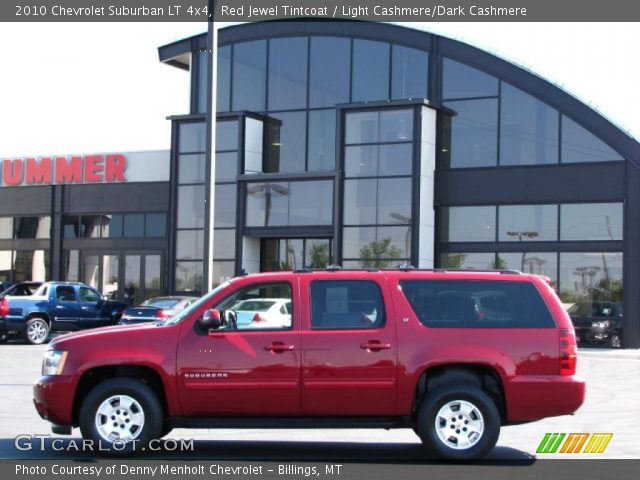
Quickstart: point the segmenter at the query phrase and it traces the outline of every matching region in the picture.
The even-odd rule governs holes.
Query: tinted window
[[[238,128],[238,120],[227,120],[225,121],[218,121],[216,124],[216,151],[220,151],[237,150],[238,148],[239,135]]]
[[[51,225],[51,217],[45,216],[47,217],[18,217],[14,218],[15,234],[15,238],[18,239],[38,238],[40,239],[49,238]]]
[[[202,261],[194,261],[188,262],[180,261],[176,262],[175,275],[175,280],[176,290],[181,291],[202,291],[203,277]]]
[[[326,37],[316,37],[311,39],[309,98],[310,108],[333,106],[339,103],[345,103],[349,101],[350,67],[350,39]]]
[[[487,96],[496,96],[498,93],[498,83],[497,79],[489,75],[478,70],[458,62],[445,58],[443,62],[443,99],[464,98]]]
[[[80,287],[80,298],[82,302],[97,302],[101,300],[101,296],[95,291],[89,288],[85,287]]]
[[[400,282],[402,291],[421,323],[429,327],[450,328],[555,328],[555,323],[540,294],[532,283],[525,282],[438,280],[405,280]]]
[[[558,128],[559,116],[558,112],[539,100],[504,82],[501,93],[500,132],[500,165],[550,164],[558,162]]]
[[[621,160],[624,159],[606,144],[585,129],[569,118],[563,115],[562,122],[561,162],[566,163],[589,162]]]
[[[57,286],[56,289],[56,301],[65,301],[76,302],[76,296],[75,292],[74,287],[70,286]]]
[[[428,54],[425,51],[399,46],[393,46],[392,71],[392,99],[427,98],[427,93]]]
[[[335,149],[336,127],[336,114],[335,110],[309,111],[308,142],[308,171],[335,170]]]
[[[205,189],[203,185],[197,186],[182,186],[178,187],[178,207],[177,218],[178,228],[200,228],[204,227],[204,195]]]
[[[590,203],[588,204],[562,204],[560,208],[561,216],[561,240],[586,240],[590,241],[595,240],[606,241],[623,240],[623,203]]]
[[[144,232],[145,222],[143,214],[127,214],[124,218],[124,237],[140,237],[144,236]]]
[[[441,240],[447,242],[478,242],[487,241],[494,242],[496,239],[496,208],[493,206],[471,206],[467,207],[441,207],[440,224]]]
[[[238,174],[238,152],[227,152],[225,153],[216,153],[215,178],[215,182],[224,182],[235,181]]]
[[[553,283],[557,285],[557,270],[558,266],[557,253],[553,252],[528,252],[520,252],[498,253],[497,268],[518,270],[524,273],[545,275],[550,278]]]
[[[118,214],[112,215],[105,215],[102,221],[102,237],[107,238],[117,238],[122,237],[123,231],[123,223],[124,215]]]
[[[145,236],[150,237],[164,237],[166,234],[166,214],[147,214],[145,220],[146,224],[145,231]]]
[[[235,256],[235,229],[226,230],[216,229],[214,232],[214,251],[213,256],[217,259],[233,259]]]
[[[388,99],[389,93],[389,45],[385,43],[363,40],[354,40],[353,45],[353,67],[352,90],[352,101],[356,102]]]
[[[204,234],[203,230],[179,230],[176,235],[176,258],[181,259],[203,259],[203,250]]]
[[[496,268],[496,259],[494,253],[446,253],[441,256],[441,267],[453,269],[491,269]]]
[[[375,283],[370,281],[347,280],[343,281],[313,281],[310,286],[311,308],[311,325],[313,329],[358,329],[377,328],[383,325],[385,320],[384,304],[379,286]]]
[[[3,217],[5,218],[0,218],[0,239],[11,239],[13,235],[13,218]],[[66,237],[65,234],[65,238],[72,238],[74,237]],[[66,233],[66,227],[64,232]],[[66,221],[66,216],[65,219]]]
[[[515,205],[511,206],[499,206],[499,241],[555,241],[558,237],[558,222],[557,212],[558,210],[556,205]]]
[[[589,301],[600,300],[619,302],[623,299],[623,252],[613,252],[593,251],[591,252],[561,252],[559,256],[560,260],[559,277],[559,295],[563,302],[574,303]]]
[[[179,130],[180,135],[179,142],[179,153],[190,152],[204,152],[205,150],[206,135],[204,123],[186,123],[180,125]]]
[[[306,107],[307,61],[307,38],[274,38],[269,43],[269,106],[269,110],[282,110]]]
[[[299,172],[305,170],[306,139],[306,112],[288,112],[284,113],[271,114],[266,123],[267,131],[267,172]]]
[[[225,185],[215,185],[214,206],[214,222],[216,228],[223,227],[235,227],[236,223],[236,184],[229,184]]]
[[[230,91],[231,55],[231,47],[229,46],[218,48],[217,53],[218,57],[217,62],[217,99],[216,99],[218,111],[229,111],[230,107]]]
[[[240,43],[234,45],[233,62],[233,93],[232,110],[237,111],[241,110],[258,111],[264,110],[265,106],[266,62],[266,40]]]
[[[197,82],[197,96],[196,101],[197,103],[196,108],[197,112],[202,113],[206,111],[207,95],[208,71],[208,59],[210,55],[206,52],[197,52],[197,71],[198,75]],[[196,53],[192,54],[192,58],[196,56]]]
[[[307,182],[290,182],[289,213],[288,225],[331,225],[333,217],[333,181],[309,181]]]

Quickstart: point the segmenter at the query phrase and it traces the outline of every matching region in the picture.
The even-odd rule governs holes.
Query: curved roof
[[[430,51],[432,56],[450,58],[492,75],[513,85],[558,110],[601,139],[620,154],[640,168],[640,143],[592,108],[559,87],[526,69],[478,48],[459,41],[423,31],[385,23],[358,21],[306,21],[276,21],[249,23],[227,27],[219,30],[219,44],[225,44],[276,36],[301,35],[329,35],[354,37],[388,42]],[[203,33],[159,48],[160,61],[185,69],[189,68],[189,52],[206,49],[207,34]],[[430,97],[432,103],[439,104],[442,99]],[[440,62],[432,62],[432,66],[439,68]],[[436,88],[429,88],[429,92],[438,92]]]

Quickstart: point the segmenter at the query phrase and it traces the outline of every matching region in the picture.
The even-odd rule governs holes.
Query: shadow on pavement
[[[126,458],[133,460],[206,460],[229,461],[337,461],[349,463],[380,463],[419,464],[442,463],[436,459],[429,457],[420,443],[372,443],[338,442],[262,441],[237,441],[193,440],[193,451],[170,451],[175,444],[180,444],[180,440],[168,440],[167,449],[160,451],[152,451],[148,449]],[[0,459],[59,460],[85,460],[105,458],[104,452],[94,451],[81,451],[82,439],[58,439],[52,446],[52,439],[26,438],[20,441],[21,449],[17,448],[15,438],[1,438],[0,443]],[[505,447],[496,447],[482,463],[493,465],[505,464],[526,466],[535,462],[535,457],[523,451]]]

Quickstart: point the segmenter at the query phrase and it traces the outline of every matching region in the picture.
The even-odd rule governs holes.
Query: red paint
[[[567,331],[572,332],[571,322],[553,289],[539,276],[473,272],[379,271],[301,273],[283,272],[242,276],[202,303],[179,324],[162,326],[144,325],[105,328],[57,337],[50,344],[50,348],[69,351],[63,375],[41,378],[34,388],[38,411],[56,424],[74,424],[71,399],[81,378],[95,368],[110,365],[135,365],[149,367],[161,377],[169,416],[258,416],[262,417],[303,416],[317,419],[320,425],[323,416],[412,417],[419,380],[433,368],[468,365],[495,373],[504,394],[506,421],[524,421],[573,413],[584,401],[585,383],[572,374],[573,360],[567,364]],[[400,281],[408,278],[531,282],[541,294],[555,320],[556,328],[428,328],[419,321],[400,289]],[[293,328],[289,330],[217,331],[211,335],[199,331],[196,322],[205,312],[238,290],[260,282],[287,282],[291,285],[293,306]],[[311,330],[309,287],[311,280],[373,280],[380,288],[385,306],[386,324],[375,329]]]
[[[84,183],[98,183],[103,180],[104,168],[104,158],[100,155],[91,155],[85,157],[84,168]]]
[[[109,183],[114,182],[126,182],[125,173],[127,165],[126,159],[124,155],[118,154],[106,155],[105,181]]]
[[[23,165],[22,160],[3,160],[3,185],[10,186],[16,186],[22,184],[23,180]]]
[[[82,183],[82,157],[73,156],[68,160],[64,157],[60,157],[56,158],[56,184],[63,184]]]
[[[30,185],[37,184],[51,184],[51,180],[52,162],[50,157],[45,157],[38,160],[29,157],[26,161],[26,184]]]

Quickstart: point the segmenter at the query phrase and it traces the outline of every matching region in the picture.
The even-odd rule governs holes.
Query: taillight
[[[162,318],[164,319],[169,318],[169,316],[163,309],[159,309],[156,314],[157,319],[158,318]]]
[[[256,313],[253,318],[252,321],[253,323],[257,323],[264,322],[267,320],[264,316],[260,315],[260,313]]]
[[[575,334],[572,329],[561,329],[559,331],[560,375],[575,375],[576,371],[577,355],[577,348]]]
[[[0,300],[0,316],[5,316],[9,315],[10,309],[9,304],[9,300],[5,297]]]

